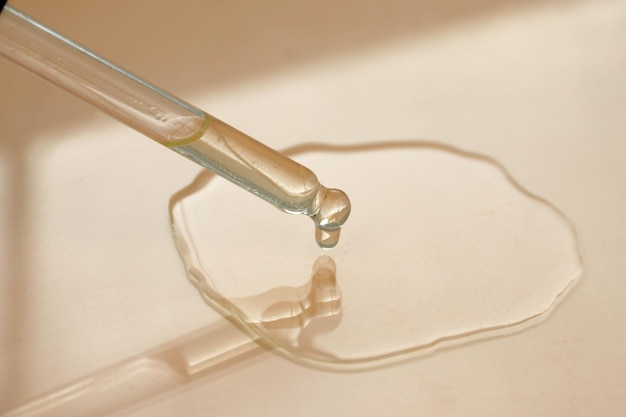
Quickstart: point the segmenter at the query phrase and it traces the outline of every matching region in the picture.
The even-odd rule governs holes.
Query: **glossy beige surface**
[[[435,353],[428,357],[362,373],[335,374],[302,367],[258,348],[193,378],[170,385],[163,371],[163,393],[119,411],[117,415],[213,415],[306,416],[329,415],[554,416],[622,415],[626,410],[625,302],[626,185],[626,3],[617,0],[579,1],[447,1],[341,2],[322,1],[299,7],[287,2],[228,2],[223,5],[185,1],[98,2],[14,0],[12,5],[277,149],[304,142],[354,143],[387,139],[424,138],[487,154],[501,161],[524,186],[554,203],[570,217],[578,229],[585,268],[583,279],[546,321],[524,332]],[[220,316],[208,310],[186,278],[168,232],[167,198],[188,183],[199,170],[181,157],[114,123],[84,104],[2,60],[0,71],[0,410],[10,408],[152,349],[166,351],[170,343],[200,328],[216,329],[209,341],[228,340]],[[192,343],[185,346],[190,366],[201,362]],[[151,374],[136,381],[154,382]]]

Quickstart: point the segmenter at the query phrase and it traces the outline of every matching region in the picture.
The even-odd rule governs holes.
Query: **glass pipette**
[[[347,219],[350,212],[350,203],[346,194],[340,190],[325,188],[312,171],[190,104],[145,81],[38,22],[7,4],[0,12],[0,54],[34,73],[92,104],[123,123],[269,202],[284,212],[307,215],[313,219],[316,229],[316,239],[321,248],[332,248],[337,244],[341,227]]]

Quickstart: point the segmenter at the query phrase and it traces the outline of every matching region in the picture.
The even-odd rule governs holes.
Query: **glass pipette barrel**
[[[316,240],[322,248],[333,248],[338,241],[340,229],[350,213],[350,201],[343,191],[323,187],[312,171],[190,104],[160,89],[38,22],[7,4],[0,13],[0,54],[102,110],[121,122],[249,191],[287,213],[308,215],[316,225]]]

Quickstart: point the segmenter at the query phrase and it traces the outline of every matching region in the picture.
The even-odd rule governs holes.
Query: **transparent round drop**
[[[336,246],[339,240],[341,227],[347,220],[351,210],[351,206],[349,198],[343,191],[335,189],[327,189],[323,200],[318,211],[313,217],[316,229],[315,235],[316,241],[321,248],[326,249],[330,249]]]
[[[582,270],[575,233],[567,218],[548,201],[535,196],[518,185],[500,164],[490,158],[430,143],[406,142],[338,147],[319,145],[301,146],[288,154],[314,171],[321,181],[341,187],[351,199],[352,211],[342,230],[341,242],[331,251],[322,251],[310,236],[310,220],[303,216],[290,216],[207,172],[200,173],[194,182],[171,198],[171,212],[174,237],[191,280],[207,303],[236,319],[238,323],[268,345],[290,357],[326,367],[367,367],[430,352],[441,346],[447,346],[515,330],[542,319],[573,285]],[[319,226],[320,239],[334,239],[333,219]]]

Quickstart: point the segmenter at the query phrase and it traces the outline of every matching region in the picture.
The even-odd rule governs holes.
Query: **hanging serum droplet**
[[[312,218],[316,228],[315,235],[317,243],[322,249],[330,249],[336,246],[340,237],[341,226],[345,223],[350,213],[351,209],[350,201],[348,197],[343,191],[335,189],[325,189],[325,195],[318,210]]]

